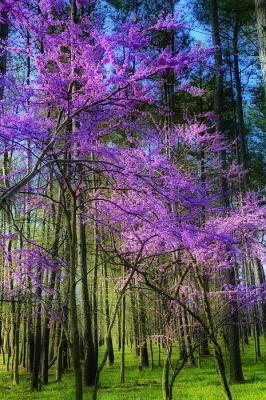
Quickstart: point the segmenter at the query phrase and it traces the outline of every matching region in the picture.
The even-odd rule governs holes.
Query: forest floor
[[[125,384],[121,385],[120,382],[119,360],[120,356],[119,351],[115,353],[116,361],[113,367],[106,367],[102,373],[100,381],[99,400],[162,400],[161,387],[161,383],[162,367],[155,366],[159,363],[155,352],[154,361],[155,365],[154,369],[148,368],[139,372],[138,364],[138,360],[128,349],[126,355]],[[212,357],[203,359],[201,367],[185,367],[177,378],[174,389],[174,400],[223,400],[223,392],[220,385],[218,376],[215,371],[215,365]],[[27,373],[22,373],[19,386],[13,386],[9,375],[6,371],[6,366],[1,364],[0,367],[0,399],[9,400],[74,400],[74,385],[73,374],[70,372],[63,375],[62,382],[56,384],[53,371],[51,371],[50,381],[49,385],[45,386],[41,392],[31,392],[29,388],[29,378]],[[234,400],[266,400],[266,356],[265,351],[262,347],[262,356],[257,363],[254,358],[254,346],[252,342],[242,350],[243,366],[246,383],[239,385],[231,385],[231,388]],[[85,387],[84,394],[84,400],[89,400],[92,396]]]

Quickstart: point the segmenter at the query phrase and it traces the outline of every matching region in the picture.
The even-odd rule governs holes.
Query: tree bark
[[[2,53],[1,52],[0,61],[0,71],[1,75],[5,75],[7,68],[7,57],[6,52]],[[0,40],[4,42],[8,39],[8,24],[3,22],[4,23],[0,23]],[[0,100],[2,100],[4,95],[4,87],[0,85]],[[1,19],[5,20],[7,16],[6,13],[1,13],[0,18],[1,16]]]
[[[19,348],[20,328],[20,303],[18,303],[16,310],[16,315],[14,316],[16,319],[15,323],[14,340],[14,356],[13,375],[13,384],[17,385],[18,383],[19,385]]]
[[[35,312],[36,316],[35,316],[34,339],[34,353],[33,358],[32,373],[31,386],[32,390],[40,390],[40,383],[39,374],[40,370],[41,352],[41,295],[42,291],[40,287],[37,290],[37,299],[36,303]],[[41,271],[39,271],[39,279],[41,282]]]
[[[97,365],[96,367],[95,360],[94,347],[92,331],[92,325],[91,306],[89,296],[88,276],[87,259],[86,228],[82,220],[82,216],[80,216],[79,227],[80,256],[81,283],[82,289],[83,322],[84,326],[83,337],[84,359],[84,371],[83,375],[84,379],[84,384],[87,386],[92,386],[95,380]]]
[[[214,98],[214,110],[216,114],[216,127],[218,132],[223,132],[224,93],[223,86],[223,63],[221,45],[218,0],[210,0],[211,14],[212,36],[213,45],[217,46],[218,49],[215,53],[215,62],[216,72]],[[230,378],[231,382],[239,383],[244,381],[240,352],[239,328],[238,323],[238,314],[236,310],[228,323],[227,340],[230,363]],[[229,205],[228,186],[227,181],[222,172],[226,170],[226,153],[223,149],[220,153],[221,171],[220,178],[221,182],[222,202],[223,206],[228,207]],[[228,284],[235,285],[235,272],[233,268],[228,272],[226,278]],[[234,304],[232,303],[229,307],[233,308]]]
[[[51,329],[49,325],[49,310],[52,305],[53,295],[54,294],[50,294],[47,299],[47,310],[46,315],[44,319],[43,336],[43,369],[42,374],[43,384],[48,384],[49,359],[49,354],[50,332]],[[62,211],[60,206],[58,210],[57,219],[55,225],[55,239],[53,243],[52,250],[53,257],[57,258],[58,254],[58,250],[61,225]],[[51,272],[50,283],[49,287],[52,292],[55,288],[56,278],[56,272],[55,270]],[[59,193],[59,201],[61,196]]]
[[[105,305],[106,321],[106,325],[107,331],[110,324],[110,316],[109,297],[109,288],[108,279],[107,264],[105,258],[104,260],[103,269],[104,269],[104,273],[105,293]],[[109,366],[113,366],[114,362],[114,353],[113,346],[112,335],[110,335],[105,339],[109,342],[107,344],[108,346],[108,356]]]
[[[257,24],[258,43],[259,53],[260,62],[261,66],[263,82],[265,94],[265,99],[266,97],[266,0],[255,0],[255,9]]]
[[[246,135],[246,131],[245,127],[243,107],[242,90],[241,79],[239,65],[238,46],[240,25],[237,21],[234,26],[233,41],[233,53],[234,77],[236,92],[236,105],[238,128],[238,136],[239,152],[238,150],[240,164],[247,170],[248,165],[247,164],[247,154]],[[248,180],[248,174],[245,174],[241,181],[242,188],[241,189],[243,193],[247,190]]]
[[[122,320],[122,324],[121,329],[122,327],[121,348],[121,359],[120,378],[120,382],[121,384],[125,382],[125,353],[126,325],[126,302],[125,293],[122,300],[122,316],[121,314]]]
[[[172,350],[171,344],[168,346],[170,346],[169,349],[167,347],[166,350],[165,358],[164,362],[162,380],[162,386],[163,400],[172,400],[172,393],[169,377],[171,366],[170,362]]]
[[[73,201],[73,205],[72,212],[70,230],[71,228],[70,253],[70,319],[71,341],[72,360],[74,369],[75,379],[75,400],[82,400],[83,396],[82,381],[82,373],[80,361],[80,352],[79,339],[78,320],[76,298],[76,280],[77,262],[76,264],[77,256],[77,225],[76,214],[77,210],[76,203],[76,198],[74,193],[72,197]]]
[[[143,367],[148,367],[149,365],[149,360],[148,351],[147,340],[146,323],[146,319],[144,303],[144,297],[141,289],[139,289],[139,323],[141,336],[140,339],[140,366]]]

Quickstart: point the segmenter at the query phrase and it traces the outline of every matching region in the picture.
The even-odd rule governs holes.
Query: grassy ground
[[[138,366],[138,359],[131,354],[128,349],[126,359],[126,383],[120,386],[119,379],[119,352],[116,353],[116,362],[113,368],[106,367],[102,374],[100,382],[99,400],[161,400],[161,377],[162,371],[161,367],[148,368],[143,371],[139,371]],[[215,371],[214,363],[212,357],[203,361],[201,368],[195,367],[186,367],[177,378],[174,390],[174,400],[223,400],[223,393],[219,383],[219,379]],[[74,400],[74,383],[72,373],[65,374],[61,383],[55,383],[53,371],[51,371],[50,384],[43,388],[42,392],[32,393],[29,389],[29,380],[27,374],[22,372],[21,381],[19,386],[13,386],[5,367],[6,366],[0,365],[0,399],[13,400]],[[263,357],[256,364],[254,358],[254,349],[252,344],[245,347],[245,351],[242,355],[246,383],[241,385],[232,385],[231,388],[233,396],[235,400],[266,400],[266,357],[264,349],[262,349]],[[88,400],[92,397],[86,388],[84,391],[84,399]],[[155,353],[155,364],[157,364],[157,358]]]

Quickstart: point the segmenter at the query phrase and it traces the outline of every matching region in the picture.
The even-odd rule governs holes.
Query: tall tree
[[[214,110],[216,114],[216,128],[218,132],[223,132],[223,113],[224,107],[223,100],[224,96],[223,87],[223,64],[221,42],[220,32],[219,13],[218,0],[210,0],[211,19],[212,31],[212,39],[213,45],[217,46],[218,48],[215,55],[215,61],[216,73],[214,97]],[[231,321],[229,321],[226,334],[229,354],[230,366],[230,380],[233,382],[244,382],[240,351],[240,342],[238,320],[238,314],[236,310],[234,310]],[[221,171],[221,185],[222,197],[224,206],[229,206],[228,189],[227,181],[222,172]],[[235,285],[236,281],[235,271],[232,267],[227,274],[228,283],[234,285]],[[222,171],[226,171],[226,153],[223,149],[220,154],[221,168]],[[230,307],[235,307],[232,303]]]
[[[263,80],[265,93],[265,98],[266,96],[266,0],[255,0],[255,7],[257,23],[258,40],[259,54],[261,66]]]

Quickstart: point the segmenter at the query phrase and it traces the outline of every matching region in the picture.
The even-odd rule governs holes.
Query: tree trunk
[[[97,365],[96,367],[95,361],[94,346],[92,332],[92,325],[91,306],[89,298],[88,274],[87,261],[87,253],[86,232],[86,228],[82,220],[82,215],[79,222],[79,231],[80,253],[81,284],[82,288],[82,299],[83,321],[84,326],[83,339],[84,361],[84,371],[83,375],[84,379],[84,384],[87,386],[92,386],[95,380]]]
[[[263,267],[260,261],[260,260],[257,259],[253,261],[253,263],[255,271],[255,280],[257,285],[261,285],[262,289],[261,289],[263,292],[263,286],[265,282],[265,275]],[[262,301],[260,305],[259,304],[261,314],[262,326],[264,339],[265,347],[266,349],[266,302],[264,301]]]
[[[265,96],[266,98],[266,0],[255,0],[255,8],[257,23],[258,43],[259,51],[259,55],[262,73],[263,82],[264,86]]]
[[[125,345],[126,325],[126,301],[125,296],[124,294],[122,301],[122,325],[121,334],[122,332],[121,339],[121,360],[120,379],[120,383],[124,383],[125,381]]]
[[[169,350],[167,347],[166,351],[163,369],[162,382],[162,386],[163,400],[172,400],[172,395],[171,386],[169,380],[169,375],[171,367],[170,362],[171,355],[172,349],[171,344]]]
[[[105,296],[105,308],[106,320],[106,324],[107,332],[110,324],[110,316],[109,297],[109,288],[108,279],[107,264],[105,258],[104,261],[103,267],[104,271],[104,276]],[[110,335],[105,339],[109,342],[107,343],[108,347],[108,356],[109,366],[113,366],[114,362],[114,352],[113,347],[112,336]]]
[[[137,308],[135,294],[133,289],[131,285],[130,290],[130,298],[131,304],[132,318],[134,334],[135,348],[135,352],[136,356],[140,356],[139,335],[138,314],[138,310]]]
[[[218,49],[215,54],[215,59],[216,75],[215,82],[214,105],[214,110],[216,114],[216,127],[218,132],[223,132],[223,118],[224,104],[223,95],[224,97],[223,88],[223,64],[221,48],[220,28],[218,6],[218,0],[210,0],[211,12],[212,36],[213,45],[218,46]],[[230,363],[230,378],[231,382],[240,383],[244,381],[240,352],[239,328],[238,323],[238,315],[237,311],[234,311],[233,317],[228,320],[227,340]],[[222,171],[226,171],[226,153],[223,149],[220,153],[221,169],[221,177],[220,175],[221,182],[222,202],[223,206],[228,207],[229,205],[228,187],[227,180],[223,175]],[[228,284],[235,286],[235,273],[233,267],[227,274],[226,280]],[[233,308],[236,304],[230,304],[229,307]],[[232,310],[228,310],[229,314]]]
[[[37,303],[35,309],[35,315],[36,313],[35,319],[34,348],[34,352],[32,369],[32,373],[31,386],[32,390],[40,390],[40,383],[39,374],[40,370],[41,352],[41,298],[40,300],[41,294],[41,290],[39,287],[37,290]],[[39,277],[41,274],[41,272],[39,272]]]
[[[98,354],[99,350],[98,329],[98,257],[99,259],[98,254],[97,231],[97,224],[95,221],[94,226],[94,233],[93,231],[94,239],[94,267],[93,288],[93,327],[94,349],[94,363],[97,372],[98,367]],[[95,380],[97,379],[97,373],[96,371],[96,375]],[[94,176],[94,180],[95,182],[95,178]]]
[[[224,361],[220,345],[218,343],[214,337],[212,341],[212,342],[214,346],[214,354],[221,382],[227,400],[232,400],[232,396],[228,385],[226,376],[225,369]]]
[[[0,40],[4,42],[8,39],[8,27],[7,23],[1,22],[0,25]],[[2,52],[0,58],[0,71],[1,75],[5,75],[7,67],[7,57],[6,52]],[[4,87],[0,85],[0,100],[2,100],[4,95]],[[4,12],[0,14],[1,19],[5,20],[7,16]]]
[[[187,357],[187,364],[191,366],[196,364],[194,356],[192,349],[192,342],[189,330],[188,319],[187,314],[185,310],[182,310],[182,325],[184,329],[184,337],[186,350],[186,354],[190,356]]]
[[[52,306],[53,294],[49,294],[47,300],[47,311],[44,319],[43,336],[43,369],[42,374],[43,384],[48,384],[49,359],[49,354],[50,332],[51,329],[49,325],[49,310]],[[58,212],[57,219],[55,225],[55,239],[53,243],[52,250],[52,254],[55,259],[58,255],[59,237],[60,239],[61,222],[62,214],[61,207],[59,207]],[[51,291],[55,290],[56,278],[56,270],[51,272],[50,282],[49,286]],[[59,202],[61,196],[59,193]]]
[[[139,316],[139,323],[141,335],[140,340],[140,364],[141,368],[144,367],[148,367],[149,365],[149,360],[148,351],[147,340],[146,323],[146,319],[144,303],[144,297],[142,292],[140,288],[139,293],[139,309],[140,307]]]
[[[77,262],[76,264],[77,256],[77,232],[76,209],[77,211],[76,202],[76,198],[74,193],[72,197],[73,201],[73,204],[70,230],[71,228],[70,253],[70,318],[71,344],[72,361],[74,369],[75,379],[75,400],[82,400],[83,396],[82,383],[82,373],[80,361],[80,352],[79,339],[78,320],[76,298],[76,280]]]
[[[135,271],[135,267],[133,268],[132,268],[130,273],[124,284],[124,285],[120,292],[114,311],[112,318],[110,321],[110,324],[108,328],[107,336],[108,338],[111,334],[121,303],[125,293],[128,288],[133,276]],[[102,360],[97,370],[97,372],[93,390],[92,400],[97,400],[98,389],[99,381],[100,374],[104,367],[106,363],[108,356],[108,344]]]
[[[238,45],[240,25],[237,21],[234,27],[233,39],[233,43],[234,77],[236,92],[236,106],[238,125],[238,134],[239,152],[238,150],[240,164],[247,170],[248,165],[247,164],[247,154],[246,135],[246,131],[245,127],[243,107],[242,90],[241,80],[240,73],[239,64],[238,49]],[[248,183],[248,174],[245,174],[241,181],[242,188],[242,192],[246,191]]]
[[[16,310],[16,314],[15,318],[16,318],[15,324],[14,341],[14,356],[13,375],[13,384],[17,385],[18,383],[19,385],[19,347],[20,327],[20,303],[18,303]]]

